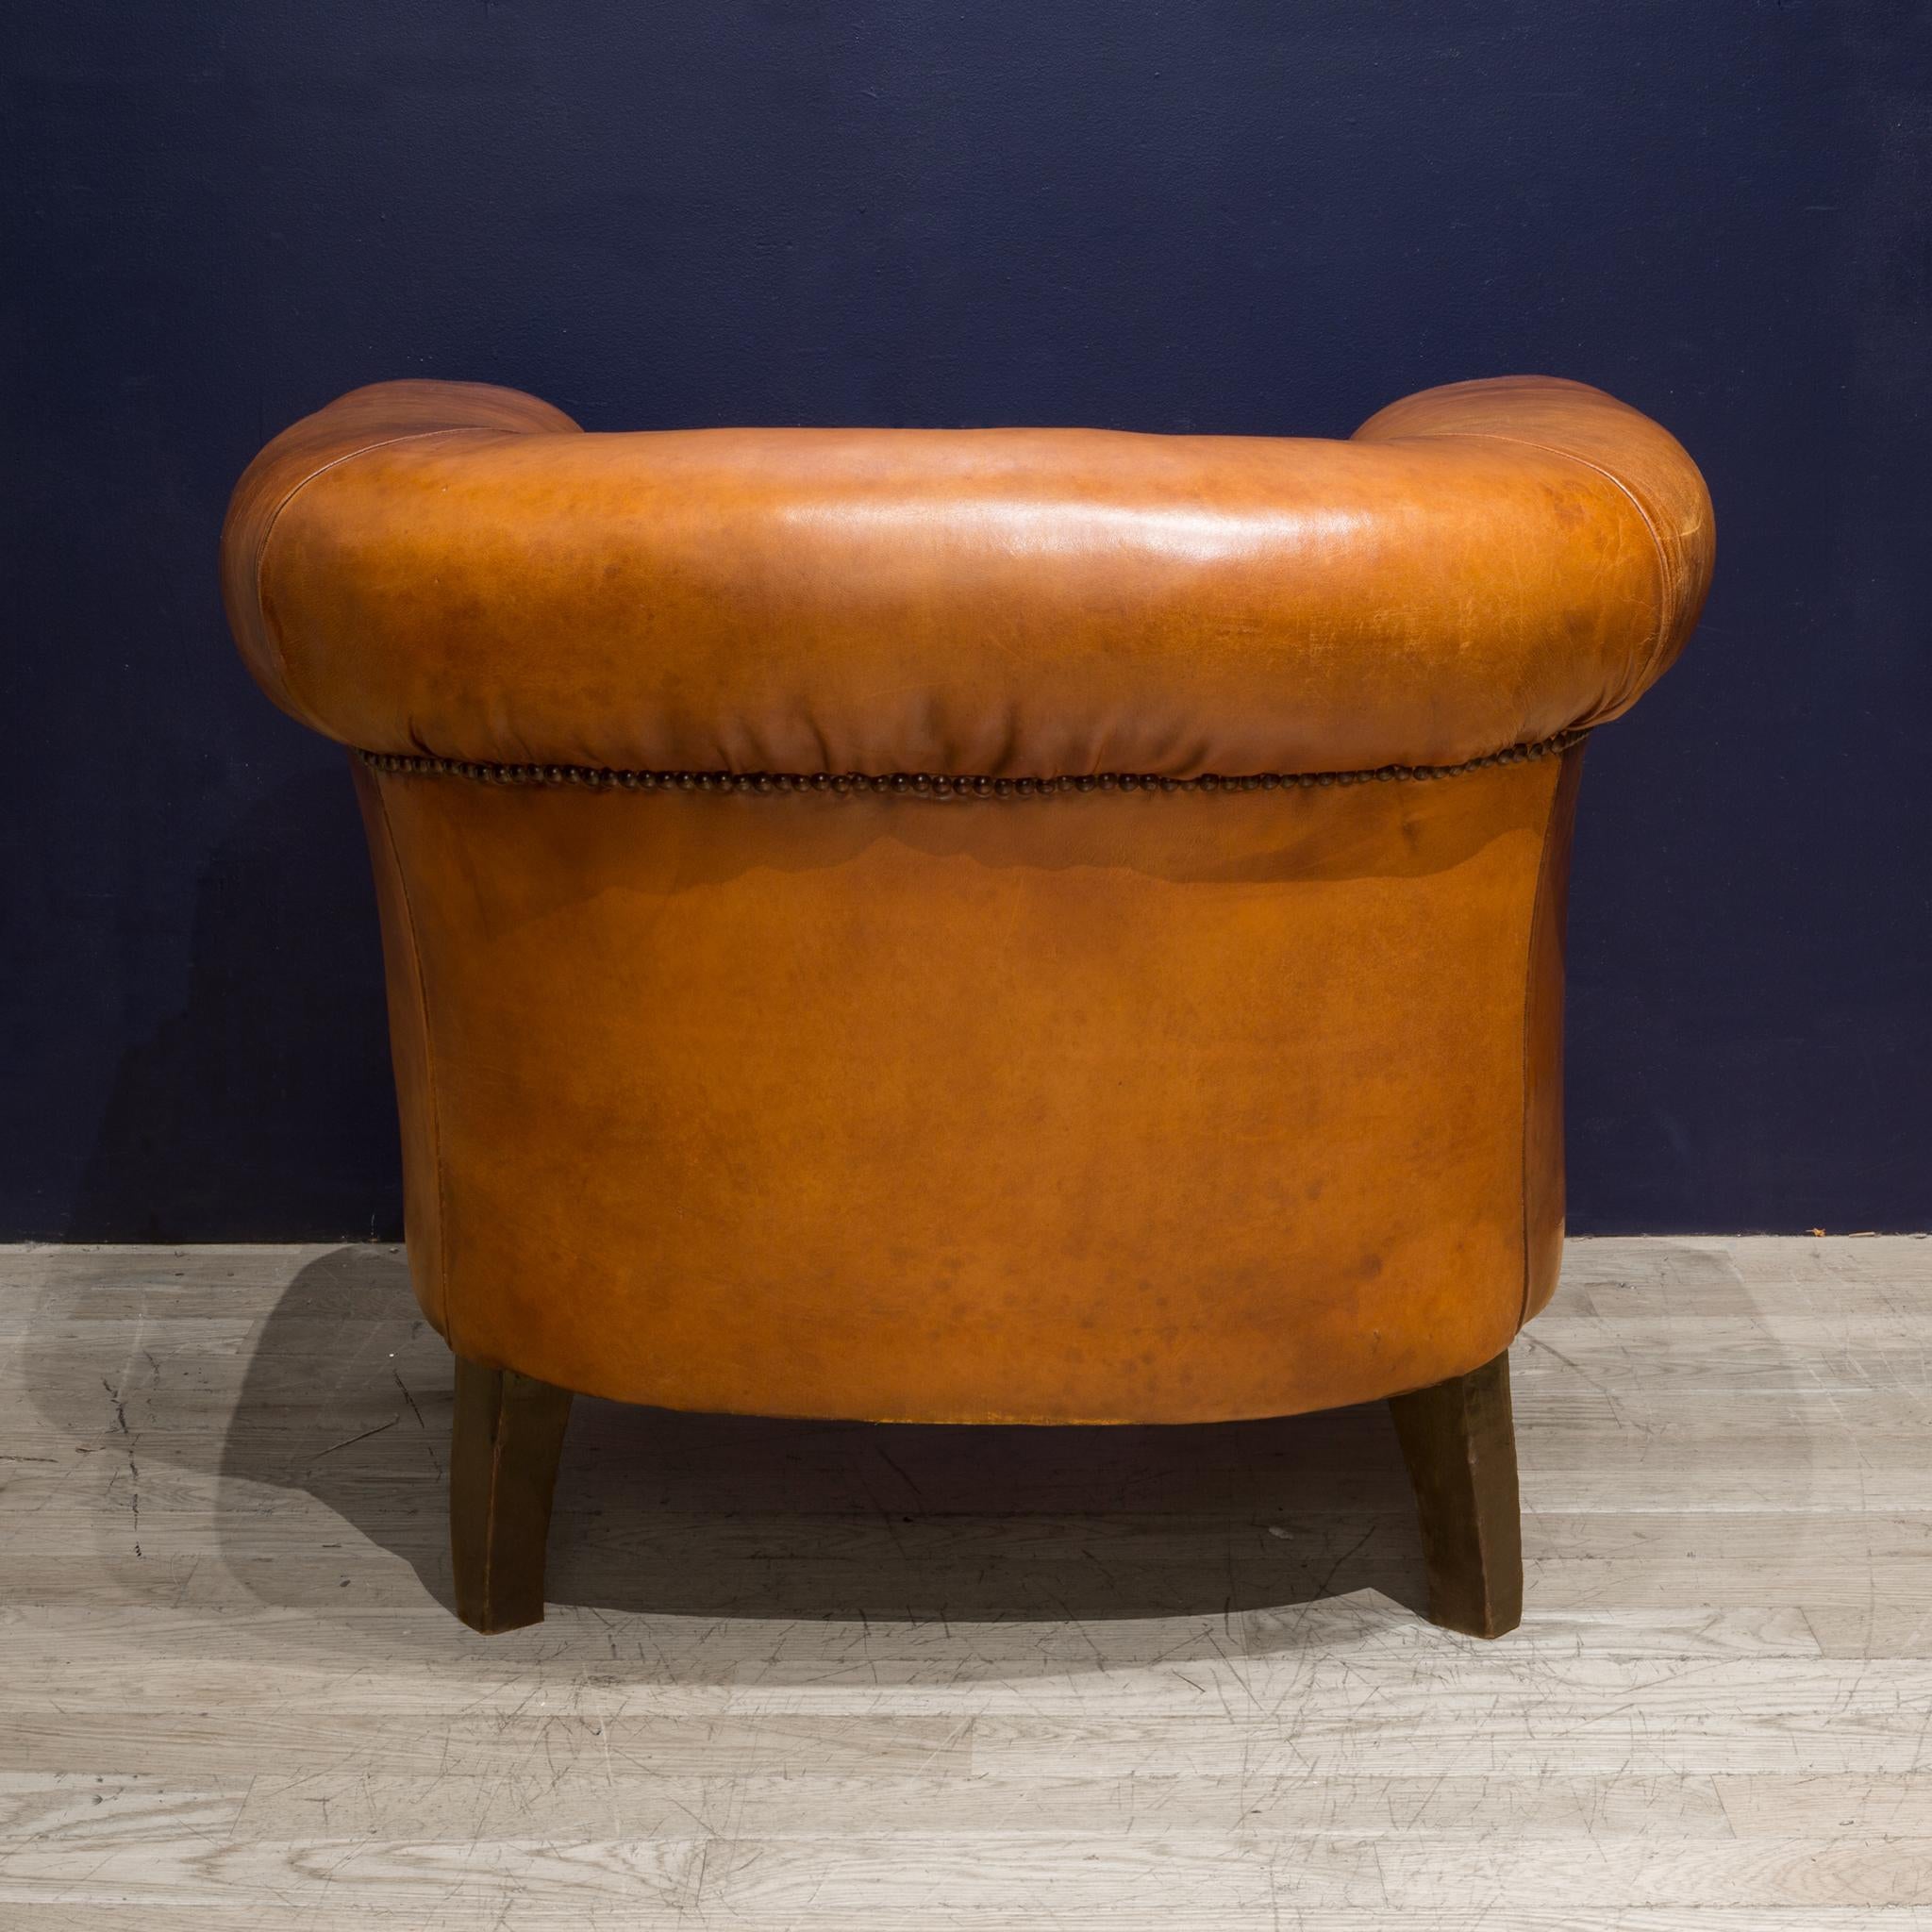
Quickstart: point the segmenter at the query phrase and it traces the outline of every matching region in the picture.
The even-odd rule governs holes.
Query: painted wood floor
[[[1160,1932],[1567,1932],[1932,1927],[1932,1241],[1706,1239],[1574,1242],[1560,1297],[1514,1350],[1528,1564],[1525,1626],[1491,1646],[1423,1624],[1418,1539],[1383,1410],[1172,1432],[945,1431],[679,1417],[579,1402],[561,1477],[546,1624],[486,1641],[452,1621],[443,1509],[450,1369],[391,1248],[0,1250],[0,1926],[206,1932],[226,1927],[1160,1928]]]

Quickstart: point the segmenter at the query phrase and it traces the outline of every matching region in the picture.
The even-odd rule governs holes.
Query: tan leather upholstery
[[[361,748],[476,760],[644,768],[1025,774],[1121,771],[1170,775],[1451,763],[1617,715],[1669,662],[1695,617],[1709,556],[1709,509],[1696,471],[1666,433],[1608,397],[1575,384],[1528,380],[1440,389],[1383,412],[1348,442],[1049,431],[727,430],[587,436],[543,406],[497,391],[408,383],[359,391],[274,443],[242,484],[230,537],[230,599],[245,651],[271,695],[307,724]]]
[[[1665,431],[1595,390],[1541,377],[1438,389],[1391,407],[1345,443],[1050,431],[724,430],[590,436],[533,399],[470,386],[402,383],[358,391],[272,443],[239,487],[224,549],[229,608],[244,656],[276,703],[372,758],[356,764],[382,900],[415,1285],[430,1318],[470,1359],[587,1392],[693,1408],[921,1420],[1182,1421],[1288,1412],[1413,1390],[1488,1362],[1552,1290],[1561,1236],[1562,900],[1582,729],[1621,713],[1673,659],[1695,620],[1711,565],[1710,508],[1695,467]]]

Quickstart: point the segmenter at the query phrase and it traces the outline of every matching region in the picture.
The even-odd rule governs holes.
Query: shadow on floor
[[[1391,1427],[1382,1405],[1272,1422],[1166,1428],[927,1427],[687,1415],[579,1398],[571,1424],[551,1541],[549,1635],[578,1629],[554,1607],[775,1625],[896,1625],[918,1676],[1104,1670],[1138,1656],[1224,1656],[1247,1641],[1233,1619],[1375,1591],[1393,1603],[1341,1611],[1372,1622],[1419,1613],[1425,1592],[1413,1506]],[[48,1297],[41,1318],[61,1357],[37,1379],[36,1401],[61,1428],[138,1454],[147,1570],[110,1550],[117,1575],[147,1596],[171,1586],[151,1561],[161,1548],[171,1466],[186,1541],[207,1542],[209,1497],[222,1570],[180,1587],[309,1613],[317,1647],[353,1656],[356,1618],[396,1611],[391,1643],[491,1642],[420,1614],[428,1599],[450,1605],[445,1481],[452,1379],[447,1349],[421,1319],[397,1249],[345,1245],[302,1265],[250,1332],[226,1322],[218,1277],[185,1296],[146,1296],[136,1351],[125,1356],[127,1324],[75,1321],[86,1281]],[[1078,1634],[1029,1646],[961,1625],[1052,1624]],[[825,1668],[825,1642],[789,1634],[787,1669]],[[1293,1616],[1268,1620],[1271,1649],[1297,1643]],[[259,1316],[264,1290],[237,1289],[236,1317]],[[104,1511],[103,1541],[132,1534],[125,1519]],[[86,1357],[88,1327],[103,1331],[98,1361]]]
[[[1172,1428],[931,1427],[691,1415],[578,1398],[559,1477],[549,1575],[550,1600],[605,1610],[706,1618],[934,1624],[1213,1618],[1375,1590],[1418,1611],[1425,1591],[1411,1496],[1388,1416],[1380,1406],[1261,1423]],[[226,1438],[223,1474],[241,1483],[301,1486],[375,1542],[404,1556],[437,1600],[451,1603],[443,1482],[451,1396],[450,1361],[441,1341],[418,1324],[401,1257],[391,1250],[344,1247],[309,1263],[287,1289],[258,1338]],[[289,1461],[282,1406],[290,1378],[313,1373],[318,1341],[401,1321],[411,1330],[392,1363],[387,1347],[362,1346],[335,1376],[346,1422],[381,1430],[354,1448]],[[224,1547],[244,1550],[250,1518],[232,1514],[223,1524]]]

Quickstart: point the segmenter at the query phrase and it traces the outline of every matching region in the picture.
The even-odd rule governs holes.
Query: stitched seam
[[[411,970],[418,1004],[436,1208],[436,1297],[445,1339],[456,1351],[453,1312],[448,1292],[450,1231],[436,1065],[421,946],[405,868],[401,858],[382,786],[378,782],[374,789],[403,912]]]
[[[445,425],[439,428],[395,435],[340,454],[304,475],[292,486],[266,519],[255,550],[252,574],[256,606],[264,638],[272,647],[283,689],[291,701],[295,699],[285,651],[279,637],[272,635],[262,597],[262,576],[269,544],[285,512],[308,487],[335,468],[383,448],[437,436],[498,433],[483,425]]]
[[[1629,501],[1652,543],[1659,579],[1659,610],[1657,635],[1643,659],[1642,675],[1637,686],[1640,691],[1646,686],[1678,617],[1675,587],[1655,520],[1632,489],[1611,471],[1574,451],[1534,440],[1491,432],[1468,430],[1422,432],[1410,440],[1449,439],[1494,441],[1534,449],[1578,463],[1610,483]]]
[[[1520,1242],[1522,1285],[1516,1328],[1520,1331],[1528,1319],[1528,1301],[1531,1282],[1530,1228],[1531,1106],[1530,1102],[1531,1032],[1536,975],[1550,874],[1551,841],[1566,774],[1559,763],[1539,845],[1537,870],[1524,959],[1521,1024],[1521,1051]]]
[[[1451,765],[1394,765],[1346,771],[1224,774],[1208,774],[1191,778],[1132,774],[1006,777],[899,772],[886,774],[659,771],[574,765],[492,763],[356,749],[355,755],[378,774],[448,776],[501,785],[575,786],[585,789],[699,792],[847,794],[858,792],[928,799],[1037,798],[1112,792],[1224,792],[1322,788],[1375,782],[1426,782],[1561,754],[1587,738],[1587,727],[1574,727],[1544,740],[1514,745]]]

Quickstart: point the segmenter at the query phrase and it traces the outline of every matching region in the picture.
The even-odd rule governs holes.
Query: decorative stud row
[[[1377,782],[1427,782],[1559,754],[1583,741],[1589,732],[1574,728],[1537,742],[1518,745],[1450,765],[1389,765],[1370,770],[1230,775],[1209,774],[1191,778],[1128,774],[1016,778],[899,773],[885,774],[632,771],[575,765],[487,763],[358,750],[357,756],[375,772],[392,774],[451,776],[501,785],[574,786],[596,790],[757,794],[818,793],[829,795],[881,794],[939,800],[1027,798],[1097,792],[1224,792],[1321,788]]]

